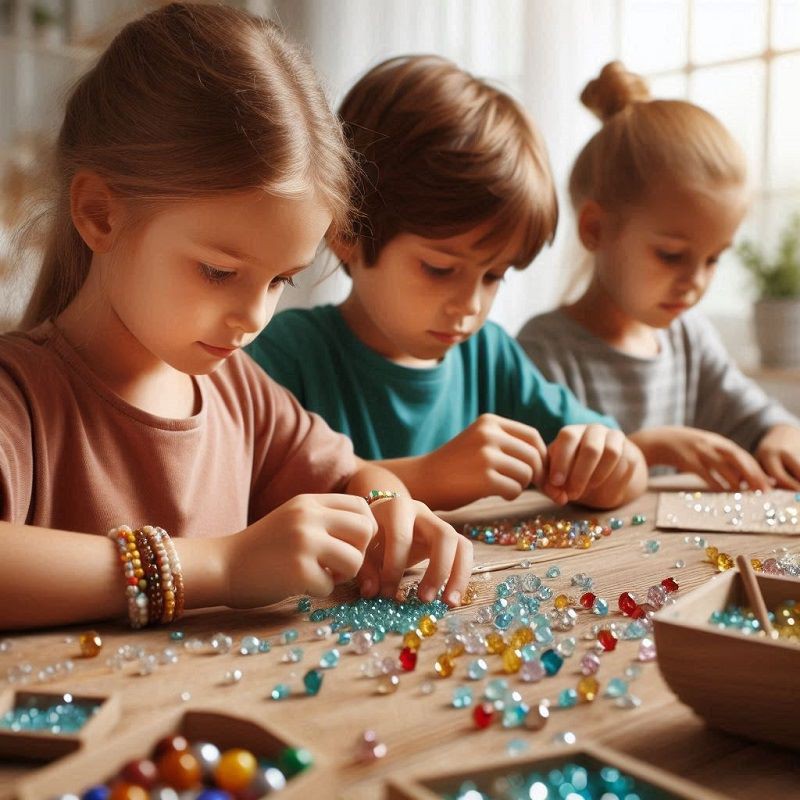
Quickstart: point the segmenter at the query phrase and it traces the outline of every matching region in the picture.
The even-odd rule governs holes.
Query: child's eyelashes
[[[295,287],[296,285],[293,280],[292,276],[277,276],[271,280],[271,287],[286,286]]]
[[[235,273],[232,271],[220,269],[205,263],[200,263],[198,268],[202,276],[211,283],[216,284],[220,284],[232,277]]]
[[[657,257],[668,264],[673,264],[680,263],[684,256],[683,252],[674,252],[658,250],[656,252]]]
[[[445,277],[453,273],[453,268],[437,267],[423,261],[421,264],[424,272],[433,277]]]
[[[499,275],[489,272],[484,275],[484,281],[488,284],[493,284],[503,282],[505,279],[505,274]]]

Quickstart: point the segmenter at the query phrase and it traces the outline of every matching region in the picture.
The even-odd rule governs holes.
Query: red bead
[[[587,609],[593,608],[596,597],[595,593],[589,592],[585,592],[579,599],[581,606]]]
[[[200,784],[202,776],[201,765],[193,754],[187,751],[178,751],[172,750],[161,757],[158,762],[158,769],[161,780],[170,787],[181,790],[197,788]]]
[[[483,729],[488,727],[491,723],[495,715],[495,709],[492,703],[485,702],[476,706],[473,712],[473,717],[476,727]]]
[[[148,759],[141,759],[128,762],[121,770],[120,776],[124,782],[145,788],[150,789],[154,787],[158,778],[158,772],[155,763]]]
[[[153,753],[153,759],[156,761],[166,754],[173,751],[183,752],[189,749],[189,744],[186,738],[180,735],[173,736],[165,736],[156,743]]]
[[[676,592],[679,588],[678,584],[673,577],[667,577],[661,581],[662,587],[669,593]]]
[[[602,628],[597,635],[597,639],[605,651],[609,652],[615,650],[617,643],[617,637],[609,628]]]
[[[408,671],[412,671],[415,669],[417,662],[417,652],[409,647],[405,647],[400,651],[399,658],[400,664],[403,670]]]
[[[644,616],[644,612],[634,598],[632,594],[628,592],[624,592],[620,596],[618,601],[619,609],[626,615],[634,619],[638,619]]]

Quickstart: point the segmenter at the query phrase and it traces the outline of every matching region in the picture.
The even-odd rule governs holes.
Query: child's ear
[[[578,234],[581,242],[586,249],[593,252],[597,249],[602,238],[603,228],[606,223],[607,215],[601,206],[594,200],[586,200],[578,210]]]
[[[350,240],[339,237],[334,237],[327,242],[328,246],[340,262],[349,270],[361,258],[361,250],[358,240]]]
[[[73,177],[70,189],[70,210],[73,223],[87,246],[95,253],[107,253],[111,248],[115,237],[119,232],[123,222],[124,210],[122,202],[110,189],[104,180],[97,173],[81,170]]]

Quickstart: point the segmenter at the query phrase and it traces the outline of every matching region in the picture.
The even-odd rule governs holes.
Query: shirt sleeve
[[[575,424],[601,424],[618,430],[618,424],[612,417],[600,414],[582,405],[566,386],[548,381],[531,361],[518,343],[510,337],[504,336],[501,344],[498,364],[510,379],[498,381],[500,385],[509,387],[510,394],[502,404],[512,413],[504,414],[538,429],[547,444],[554,439],[563,426]]]
[[[712,324],[699,314],[686,326],[687,348],[700,348],[699,358],[700,362],[695,423],[697,427],[724,435],[752,453],[767,430],[779,424],[798,426],[800,422],[779,403],[769,398],[759,386],[743,374],[729,356]]]
[[[345,436],[334,432],[321,417],[305,410],[291,393],[261,373],[257,378],[255,403],[256,415],[253,469],[249,517],[252,522],[298,494],[313,493],[344,492],[347,484],[356,470],[356,462],[351,441]]]
[[[30,505],[33,483],[33,452],[31,415],[24,395],[10,373],[0,367],[0,520],[6,521],[25,522]]]
[[[529,359],[546,380],[566,386],[568,385],[567,377],[563,365],[555,355],[551,347],[545,342],[541,336],[536,335],[536,331],[525,326],[518,336],[518,342]]]
[[[262,369],[274,380],[286,388],[305,406],[307,402],[307,394],[303,377],[301,352],[303,334],[293,326],[291,312],[284,312],[275,316],[262,332],[246,349],[249,354]]]

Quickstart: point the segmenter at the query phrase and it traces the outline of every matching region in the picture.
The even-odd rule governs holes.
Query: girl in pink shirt
[[[392,594],[407,564],[431,557],[418,594],[427,601],[444,585],[446,603],[458,604],[471,570],[471,545],[421,504],[411,500],[394,474],[356,459],[349,444],[261,372],[241,350],[267,325],[283,289],[312,259],[326,232],[347,227],[350,160],[339,129],[307,63],[271,23],[229,8],[173,3],[125,27],[69,98],[57,146],[58,195],[42,271],[19,332],[0,336],[0,585],[0,630],[120,616],[127,606],[132,624],[171,620],[185,606],[256,607],[299,592],[327,596],[337,582],[358,576],[363,595]],[[110,541],[100,533],[128,522]],[[163,526],[172,538],[146,525]]]

